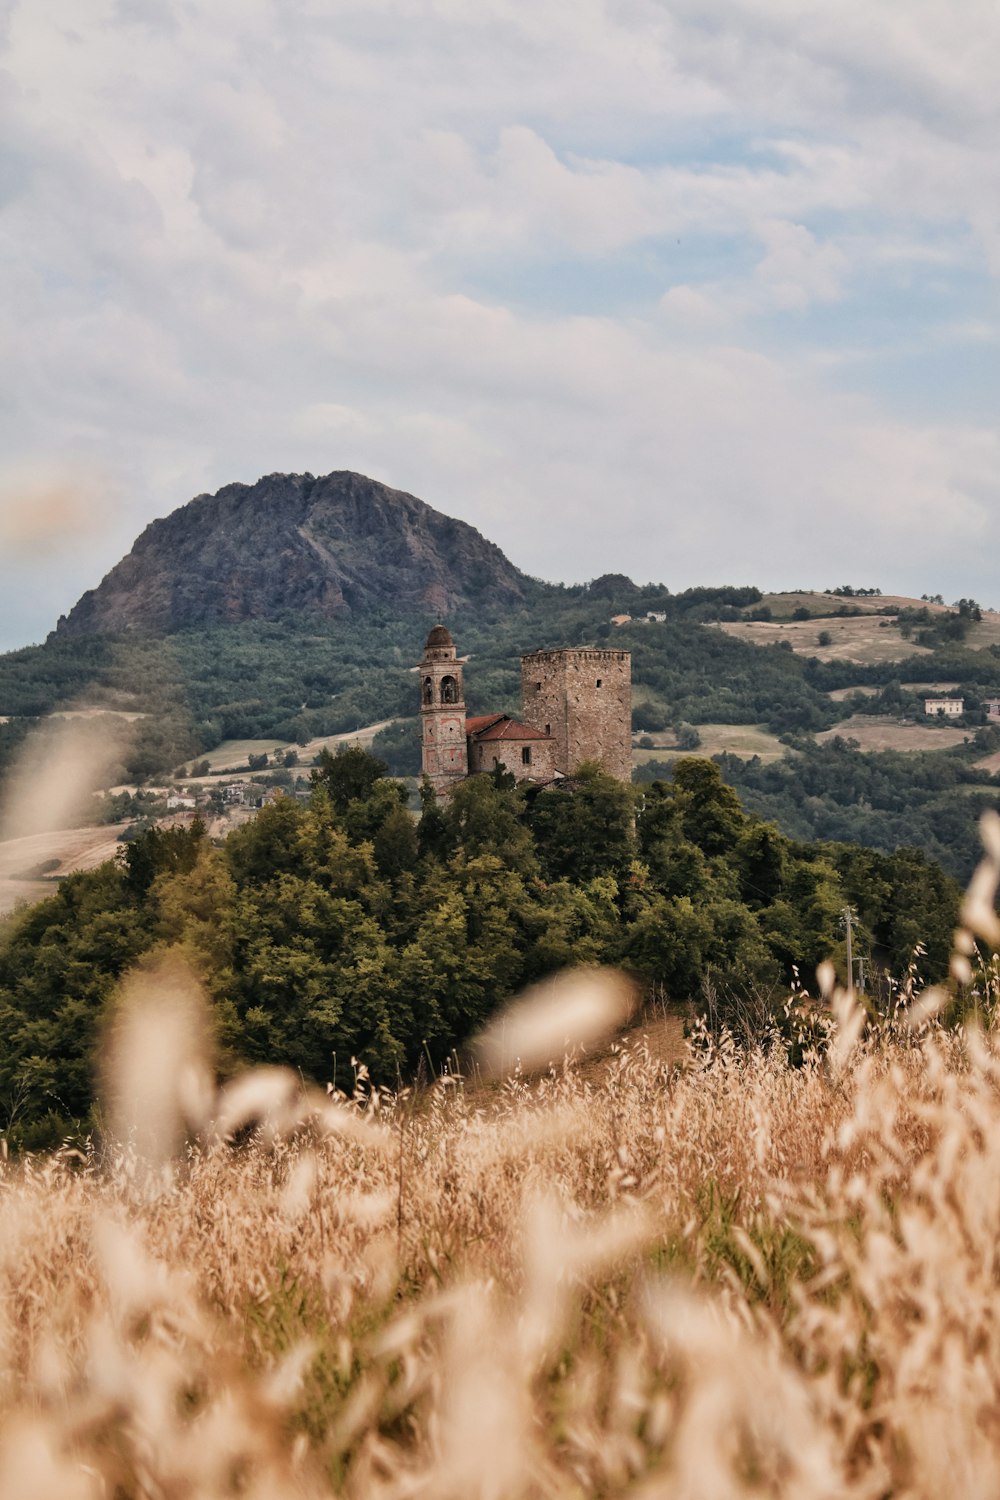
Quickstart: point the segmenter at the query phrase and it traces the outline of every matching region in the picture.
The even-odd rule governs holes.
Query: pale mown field
[[[728,753],[748,759],[758,755],[763,762],[782,759],[789,752],[777,736],[771,734],[760,726],[711,723],[696,725],[701,742],[695,751],[684,751],[678,748],[673,735],[656,733],[649,736],[654,742],[655,749],[633,748],[633,764],[640,765],[652,760],[668,762],[685,755],[711,756]]]
[[[114,824],[53,831],[0,841],[0,915],[7,913],[21,902],[37,900],[53,892],[55,879],[76,870],[92,869],[115,855],[119,848],[117,837],[128,824]],[[40,875],[41,866],[46,866],[44,879]]]
[[[863,751],[899,750],[903,751],[944,750],[959,744],[971,737],[972,731],[926,721],[902,722],[887,716],[857,714],[844,719],[830,729],[815,735],[817,742],[823,743],[837,737],[856,740]]]
[[[276,750],[292,748],[297,750],[301,764],[309,765],[313,757],[325,748],[335,753],[340,746],[347,744],[369,747],[376,733],[390,724],[393,720],[385,720],[348,732],[316,738],[304,746],[290,746],[288,741],[271,739],[224,740],[214,749],[196,757],[196,761],[207,760],[212,773],[246,771],[249,756],[264,754],[271,756]]]
[[[826,661],[848,661],[862,664],[901,660],[930,653],[928,649],[906,640],[891,622],[891,617],[866,614],[854,617],[834,618],[815,618],[803,621],[743,621],[717,624],[713,627],[735,638],[757,645],[772,645],[788,640],[794,652]],[[831,636],[828,644],[820,646],[818,638],[822,631]]]

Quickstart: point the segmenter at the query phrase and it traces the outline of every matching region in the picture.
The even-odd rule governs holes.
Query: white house
[[[961,716],[964,712],[964,698],[937,697],[924,699],[924,711],[927,716],[956,717]]]

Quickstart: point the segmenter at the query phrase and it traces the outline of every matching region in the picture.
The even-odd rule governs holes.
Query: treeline
[[[9,921],[0,949],[0,1108],[5,1135],[16,1146],[41,1146],[93,1126],[92,1083],[96,1043],[124,971],[169,952],[182,954],[202,977],[211,998],[223,1067],[249,1062],[287,1063],[314,1080],[345,1082],[353,1055],[391,1083],[413,1071],[422,1056],[437,1064],[517,988],[572,963],[619,963],[664,997],[697,1000],[707,978],[724,994],[766,993],[830,956],[843,958],[841,912],[848,901],[856,908],[855,952],[899,972],[921,941],[928,978],[944,974],[959,894],[957,885],[913,849],[886,855],[848,846],[797,843],[746,810],[710,761],[681,759],[669,780],[632,789],[586,766],[571,789],[523,789],[504,772],[469,779],[442,809],[427,795],[419,821],[406,812],[403,791],[374,757],[353,751],[323,760],[309,802],[279,799],[217,848],[202,828],[149,831],[124,848],[118,861],[66,878],[53,896]]]
[[[962,747],[949,751],[859,753],[849,743],[836,739],[821,746],[802,743],[791,757],[769,764],[728,755],[716,758],[725,780],[738,791],[745,806],[759,816],[776,822],[792,839],[854,842],[889,853],[904,845],[918,848],[956,879],[966,882],[981,854],[977,823],[983,809],[997,807],[997,783],[988,771],[975,767]],[[636,772],[638,777],[664,773],[655,763]]]

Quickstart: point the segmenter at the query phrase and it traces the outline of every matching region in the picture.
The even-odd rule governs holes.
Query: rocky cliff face
[[[316,617],[359,616],[387,602],[397,609],[444,616],[458,607],[485,602],[512,603],[524,598],[532,583],[497,548],[468,524],[445,516],[420,500],[355,473],[342,471],[323,476],[274,474],[252,485],[230,484],[213,495],[201,495],[165,518],[152,523],[96,589],[86,592],[56,629],[63,636],[142,631],[167,633],[187,627],[272,618],[292,611]]]

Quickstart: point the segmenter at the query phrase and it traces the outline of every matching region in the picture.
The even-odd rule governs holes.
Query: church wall
[[[518,780],[550,780],[556,770],[552,743],[548,741],[531,739],[521,740],[505,738],[500,740],[478,742],[471,739],[469,746],[469,774],[492,771],[497,760]],[[526,749],[530,757],[529,763],[524,761],[523,754]]]

